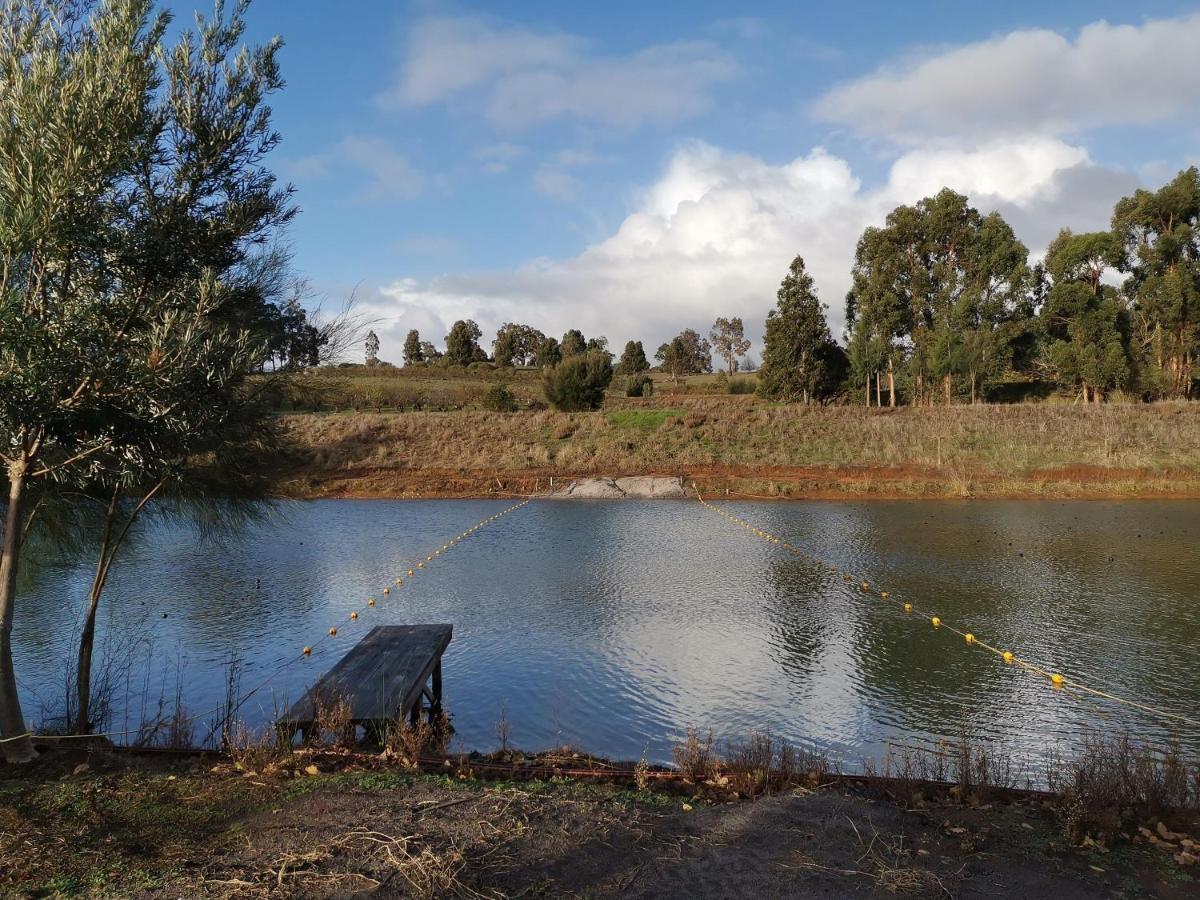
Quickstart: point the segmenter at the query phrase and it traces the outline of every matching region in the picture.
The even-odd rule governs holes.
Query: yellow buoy
[[[383,594],[386,595],[390,594],[390,588],[386,586],[383,590]],[[374,605],[374,598],[371,598],[370,605]]]
[[[939,617],[935,616],[931,618],[931,623],[935,628],[941,626],[941,621]]]
[[[372,607],[376,606],[376,599],[372,597],[368,601],[368,607]],[[388,593],[388,589],[384,589],[384,594]]]
[[[432,561],[433,557],[434,556],[430,555],[426,557],[426,561]]]
[[[1062,687],[1064,683],[1064,679],[1062,675],[1057,673],[1054,673],[1050,676],[1052,684],[1056,687]]]
[[[975,637],[972,632],[965,635],[965,640],[967,644],[973,644],[975,641]]]
[[[889,597],[889,592],[887,591],[882,591],[880,596],[884,599],[888,599]]]
[[[419,562],[417,566],[418,569],[422,569],[424,567],[424,563],[423,562]]]
[[[413,577],[414,575],[414,570],[410,569],[409,569],[407,573],[408,577]]]
[[[333,628],[330,628],[328,633],[330,637],[338,635],[337,634],[337,628],[335,627],[331,627]]]
[[[865,591],[870,589],[870,585],[868,581],[865,581],[861,582],[861,588]]]
[[[305,646],[302,651],[304,656],[310,656],[312,652],[311,646]]]
[[[353,621],[358,619],[358,612],[353,610],[350,614],[349,618]]]
[[[904,611],[908,612],[912,612],[913,608],[911,603],[906,602],[904,605]]]
[[[1007,664],[1012,664],[1014,659],[1014,654],[1010,651],[1004,651],[1002,655],[1003,660]]]
[[[395,584],[398,586],[402,584],[404,580],[400,577],[395,578]]]

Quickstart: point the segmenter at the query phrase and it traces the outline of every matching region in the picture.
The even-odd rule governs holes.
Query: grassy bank
[[[990,787],[960,773],[951,784],[922,780],[906,765],[886,776],[846,777],[813,758],[793,757],[789,775],[780,775],[781,753],[764,765],[761,739],[722,761],[685,755],[679,771],[615,777],[605,763],[566,750],[531,758],[512,752],[452,758],[414,770],[372,753],[315,748],[298,751],[286,762],[253,769],[220,756],[75,751],[43,758],[34,769],[0,770],[0,893],[23,897],[331,897],[363,894],[428,898],[532,896],[536,897],[915,896],[1185,897],[1194,896],[1196,864],[1187,848],[1198,825],[1193,808],[1162,817],[1112,792],[1131,779],[1103,760],[1107,780],[1083,794],[1052,795]],[[1074,773],[1095,775],[1095,765],[1075,763]],[[1164,767],[1148,786],[1162,793]],[[1080,830],[1079,808],[1094,814]]]
[[[481,496],[546,490],[551,479],[646,474],[681,475],[710,494],[761,497],[1108,497],[1200,496],[1200,404],[1117,404],[1089,407],[1047,404],[871,410],[851,406],[813,407],[768,404],[751,395],[693,393],[660,394],[648,401],[611,397],[601,411],[569,414],[537,409],[505,414],[468,408],[436,412],[331,412],[282,415],[297,451],[278,470],[278,492],[295,497],[352,496],[374,497]]]

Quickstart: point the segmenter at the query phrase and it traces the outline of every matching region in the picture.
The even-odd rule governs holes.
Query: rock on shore
[[[616,478],[599,478],[574,480],[544,495],[550,499],[685,499],[692,495],[684,486],[680,476],[631,476]]]

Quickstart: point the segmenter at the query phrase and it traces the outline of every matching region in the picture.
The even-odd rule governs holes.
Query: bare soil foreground
[[[639,400],[609,400],[604,410],[589,413],[452,411],[308,413],[281,417],[296,450],[275,472],[279,494],[294,497],[489,497],[541,493],[575,479],[651,475],[679,477],[713,496],[769,498],[1059,498],[1200,497],[1200,404],[1174,403],[1077,406],[1044,404],[868,410],[858,407],[773,406],[746,396],[682,396],[669,398],[670,406],[643,406]]]
[[[462,761],[438,774],[418,774],[364,755],[315,754],[290,772],[239,772],[218,757],[176,756],[143,757],[83,752],[43,759],[34,771],[0,771],[0,891],[4,896],[221,897],[624,897],[647,898],[807,897],[1074,898],[1196,897],[1196,867],[1181,865],[1164,841],[1073,847],[1065,836],[1062,811],[1043,796],[1007,792],[960,795],[928,785],[822,777],[755,800],[738,799],[730,790],[652,780],[643,788],[599,778],[485,781]]]

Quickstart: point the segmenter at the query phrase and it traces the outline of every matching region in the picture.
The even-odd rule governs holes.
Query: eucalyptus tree
[[[1050,245],[1046,254],[1045,265],[1052,281],[1039,316],[1045,336],[1047,360],[1058,383],[1073,385],[1084,402],[1101,402],[1106,392],[1127,383],[1130,375],[1126,336],[1127,317],[1116,288],[1104,282],[1106,271],[1120,263],[1121,241],[1111,232],[1075,234],[1065,228]]]
[[[482,335],[481,328],[472,320],[458,320],[452,326],[449,333],[446,337],[446,361],[451,365],[466,366],[487,356],[477,342]]]
[[[737,358],[743,355],[749,350],[751,343],[744,335],[744,325],[740,316],[729,319],[718,317],[715,321],[709,335],[714,350],[725,363],[728,375],[732,376],[738,369]]]
[[[953,399],[955,377],[968,380],[974,401],[980,385],[1001,372],[1007,366],[1008,345],[1006,323],[1021,310],[1028,283],[1027,251],[998,212],[982,216],[963,196],[945,188],[936,195],[891,211],[883,228],[868,228],[857,246],[847,320],[852,322],[849,354],[859,376],[868,375],[886,365],[891,403],[895,404],[895,370],[902,355],[906,360],[915,402],[932,401],[932,385],[941,381],[947,404]]]
[[[499,329],[493,345],[493,358],[498,365],[505,366],[517,365],[523,367],[528,365],[535,359],[538,349],[546,338],[544,334],[531,326],[517,323],[504,323]]]
[[[259,264],[274,235],[294,214],[289,188],[281,188],[263,162],[278,141],[265,98],[282,86],[277,61],[280,42],[240,49],[246,5],[202,19],[171,47],[163,46],[169,19],[148,0],[11,0],[0,8],[0,452],[8,487],[0,568],[0,747],[7,759],[26,760],[33,754],[16,689],[11,637],[21,550],[43,500],[68,494],[117,497],[114,508],[136,516],[140,500],[164,491],[195,453],[217,459],[247,374],[270,356],[269,343],[237,324],[266,301],[268,267]],[[114,558],[100,553],[105,576]]]
[[[570,329],[564,333],[560,345],[560,349],[561,355],[564,360],[568,357],[586,352],[587,348],[587,343],[581,331],[577,329]]]
[[[654,357],[659,361],[663,370],[669,372],[673,381],[677,382],[679,376],[712,372],[711,345],[694,330],[689,328],[684,330],[669,342],[660,345]]]
[[[1133,335],[1140,356],[1142,385],[1153,396],[1191,397],[1195,362],[1200,352],[1200,170],[1192,166],[1156,192],[1141,190],[1116,204],[1111,227],[1123,250],[1118,267],[1129,275],[1124,288],[1131,303]]]
[[[554,337],[545,337],[539,345],[535,354],[534,364],[538,367],[544,369],[554,366],[561,362],[563,357],[559,342]]]
[[[807,273],[802,257],[796,256],[777,291],[777,306],[768,313],[765,329],[763,360],[759,375],[759,393],[769,398],[808,403],[823,400],[835,393],[845,371],[845,352],[833,341],[825,316],[825,306],[818,300],[812,277]]]
[[[426,361],[426,356],[424,352],[421,340],[417,329],[411,329],[407,334],[405,342],[403,346],[403,357],[405,366],[411,366],[418,365]]]

